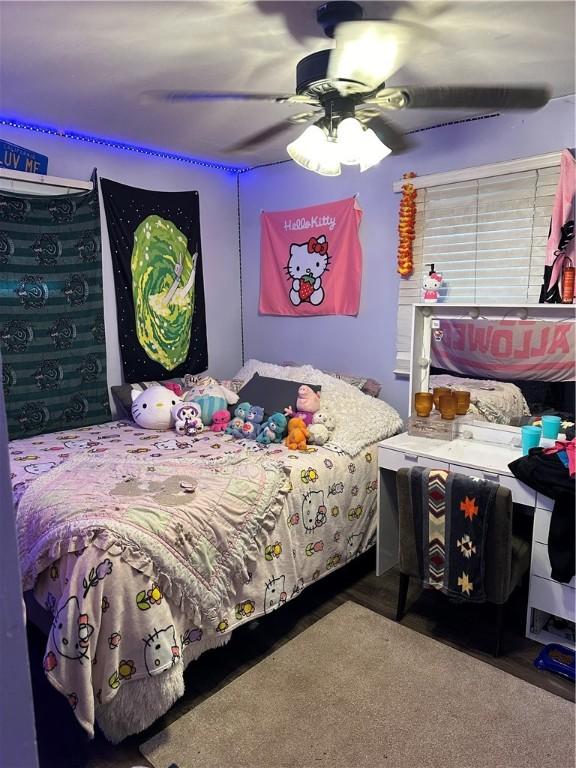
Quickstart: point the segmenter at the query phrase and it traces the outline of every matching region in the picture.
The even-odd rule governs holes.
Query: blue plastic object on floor
[[[533,663],[539,669],[549,671],[560,675],[574,681],[576,676],[575,669],[575,661],[576,655],[574,651],[560,644],[553,643],[545,646]]]

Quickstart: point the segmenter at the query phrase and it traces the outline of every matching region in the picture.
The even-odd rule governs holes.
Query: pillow
[[[361,377],[323,369],[319,369],[324,373],[338,379],[342,380],[358,389],[368,396],[378,397],[382,386],[381,383],[376,380],[371,378]],[[291,367],[300,367],[301,364],[290,361],[282,363],[284,366]]]
[[[128,383],[112,386],[110,389],[117,411],[117,417],[120,419],[127,419],[132,420],[131,410],[132,402],[132,390],[143,391],[153,386],[165,385],[171,383],[177,384],[184,388],[183,378],[173,378],[161,382],[155,381]]]
[[[257,373],[238,391],[239,402],[248,402],[252,405],[263,406],[266,419],[275,412],[283,413],[284,409],[289,406],[295,408],[299,386],[307,382],[297,382],[263,376]],[[309,385],[315,392],[320,392],[322,388],[318,385]],[[232,405],[229,410],[233,413],[236,406]]]

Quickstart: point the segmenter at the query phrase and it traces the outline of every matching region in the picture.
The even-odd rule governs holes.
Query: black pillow
[[[299,387],[306,382],[298,382],[261,376],[257,373],[238,391],[239,403],[244,402],[263,407],[266,419],[275,412],[283,413],[285,408],[290,406],[295,410]],[[321,392],[321,386],[308,384],[316,392]],[[230,407],[231,414],[233,414],[237,404]]]

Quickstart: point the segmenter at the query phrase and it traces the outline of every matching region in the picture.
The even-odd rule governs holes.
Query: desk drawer
[[[551,516],[551,511],[540,507],[537,507],[535,511],[534,518],[533,533],[532,537],[533,541],[546,545],[547,545]]]
[[[454,472],[474,477],[480,477],[487,480],[490,480],[510,489],[512,493],[513,502],[524,505],[534,507],[536,498],[536,492],[515,478],[508,475],[501,474],[476,467],[472,467],[460,464],[450,463],[450,470]]]
[[[378,457],[380,468],[396,471],[401,468],[415,466],[449,470],[449,464],[430,457],[418,455],[414,453],[394,450],[380,447]]]
[[[547,544],[533,541],[532,550],[531,573],[544,579],[552,580],[551,573],[551,567],[548,552]],[[576,576],[568,584],[562,584],[553,580],[554,583],[572,590],[576,590]],[[572,599],[576,599],[576,595],[573,594]]]
[[[575,590],[554,581],[544,579],[533,575],[530,580],[529,608],[535,608],[571,621],[575,621]]]

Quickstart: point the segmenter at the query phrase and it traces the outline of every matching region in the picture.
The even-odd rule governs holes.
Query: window
[[[549,155],[414,179],[418,190],[414,247],[414,273],[409,279],[402,279],[399,288],[396,367],[396,373],[409,373],[411,339],[412,305],[422,301],[422,280],[433,264],[435,270],[444,276],[439,299],[444,303],[510,304],[519,303],[538,303],[542,280],[549,224],[560,168],[560,152]],[[402,182],[394,184],[395,191],[400,191]]]

